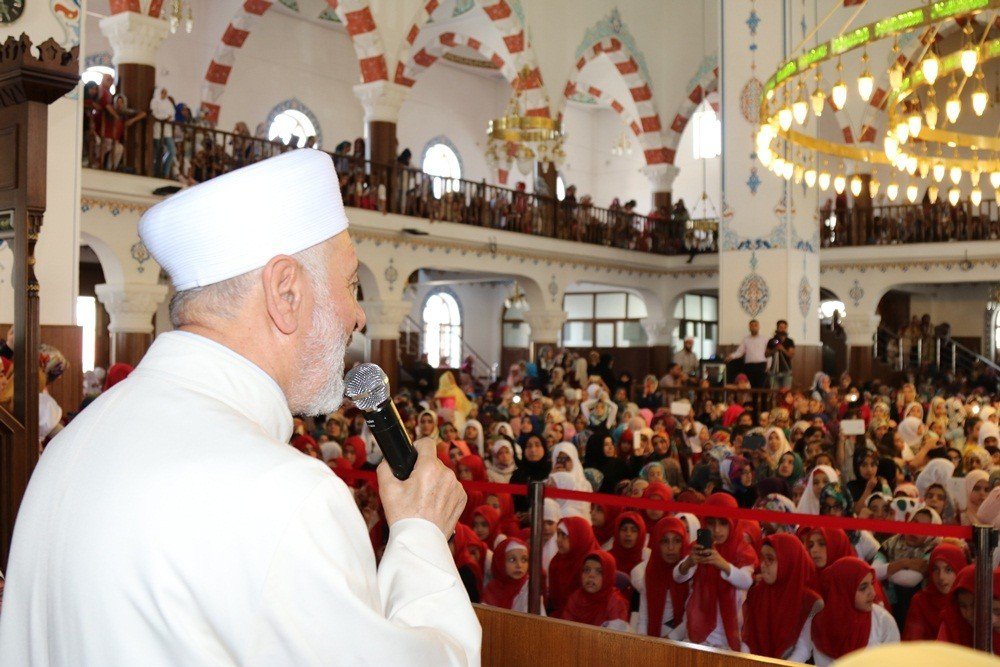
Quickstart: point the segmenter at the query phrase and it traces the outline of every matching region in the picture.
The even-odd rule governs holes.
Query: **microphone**
[[[371,363],[365,363],[352,368],[345,376],[345,393],[363,413],[366,423],[396,478],[405,481],[411,473],[417,459],[417,453],[404,427],[400,416],[390,396],[388,377],[379,366]]]

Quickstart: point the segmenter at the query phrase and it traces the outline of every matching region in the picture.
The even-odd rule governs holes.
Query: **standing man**
[[[289,152],[189,188],[149,209],[139,223],[140,238],[175,285],[169,311],[175,330],[158,337],[133,373],[90,405],[50,443],[36,467],[23,500],[14,533],[0,633],[0,665],[171,665],[479,665],[481,631],[447,544],[467,498],[452,472],[437,459],[433,440],[417,440],[418,459],[408,481],[396,480],[385,463],[378,467],[379,491],[390,537],[378,569],[366,525],[351,491],[325,464],[289,446],[294,416],[334,412],[343,400],[344,355],[353,333],[365,327],[365,315],[357,301],[358,265],[332,161],[322,152],[306,149]]]
[[[795,342],[788,335],[788,323],[784,320],[777,320],[775,335],[768,342],[767,355],[771,360],[771,368],[773,380],[773,386],[777,388],[790,387],[792,382],[792,362],[795,352]]]
[[[753,319],[749,323],[749,335],[743,339],[736,350],[727,357],[727,362],[742,357],[744,370],[753,388],[764,388],[766,382],[767,358],[766,354],[767,350],[768,339],[760,334],[759,320]]]
[[[680,365],[683,373],[690,378],[696,378],[698,374],[700,360],[697,354],[693,351],[694,343],[694,338],[689,337],[684,340],[682,350],[675,355],[674,361]]]

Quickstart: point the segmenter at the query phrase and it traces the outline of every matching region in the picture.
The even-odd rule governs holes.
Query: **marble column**
[[[397,300],[366,300],[361,303],[366,316],[366,334],[370,343],[369,361],[380,366],[389,378],[390,387],[393,392],[398,391],[400,375],[398,349],[401,325],[413,307],[411,302],[399,299]]]
[[[849,313],[847,317],[843,318],[842,325],[847,337],[847,370],[857,384],[872,377],[873,369],[874,338],[877,332],[881,319],[879,315],[872,315],[868,316],[858,313]]]
[[[566,312],[559,308],[551,308],[545,309],[533,306],[524,314],[524,319],[530,327],[531,332],[532,354],[532,359],[542,345],[557,345],[564,324],[567,318]]]
[[[673,356],[672,338],[673,330],[676,323],[671,316],[667,319],[657,318],[648,318],[641,320],[641,324],[646,334],[650,353],[650,367],[649,371],[659,377],[665,374],[668,369]]]
[[[650,181],[652,192],[652,210],[656,212],[662,205],[668,212],[672,206],[672,186],[680,170],[674,165],[664,163],[646,166],[642,170],[644,174]]]
[[[770,336],[780,318],[789,322],[789,336],[797,343],[793,367],[793,386],[807,386],[822,363],[817,311],[819,300],[819,228],[815,190],[775,176],[756,159],[757,105],[740,104],[787,57],[800,34],[803,6],[790,0],[777,0],[764,11],[760,4],[749,0],[723,0],[720,16],[720,80],[723,135],[722,160],[722,216],[719,235],[720,291],[720,347],[731,349],[745,336],[749,319],[759,319],[762,333]],[[805,25],[816,24],[812,9],[806,8]],[[811,125],[817,121],[812,116],[806,122]]]
[[[169,27],[167,21],[134,11],[123,11],[100,20],[100,29],[111,44],[113,51],[112,60],[118,71],[119,91],[126,96],[130,108],[140,112],[148,112],[155,85],[155,59],[160,45],[169,33]],[[136,124],[127,140],[125,158],[126,164],[140,174],[152,175],[153,152],[149,150],[152,146],[153,123],[151,119]]]
[[[109,314],[110,322],[108,327],[111,343],[111,363],[125,363],[135,366],[149,348],[153,338],[153,317],[161,303],[166,297],[168,289],[167,285],[158,285],[125,283],[95,285],[95,294]]]
[[[409,91],[407,87],[385,80],[355,85],[353,89],[364,109],[366,157],[369,161],[379,164],[393,165],[397,156],[397,139],[396,128],[400,108]]]

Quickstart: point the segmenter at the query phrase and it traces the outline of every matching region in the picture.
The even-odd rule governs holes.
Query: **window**
[[[694,135],[693,139],[694,159],[707,159],[719,157],[721,151],[721,123],[712,107],[708,102],[704,101],[692,117]]]
[[[435,367],[443,366],[456,367],[461,363],[462,332],[461,317],[457,301],[450,293],[440,291],[431,294],[425,302],[422,317],[424,325],[424,335],[423,352],[428,355],[428,362]]]
[[[275,116],[270,125],[267,138],[272,141],[277,140],[287,144],[292,137],[296,137],[295,147],[304,147],[309,136],[317,136],[317,129],[312,120],[301,111],[294,109],[286,109]],[[316,147],[319,148],[319,141],[317,137]]]
[[[563,308],[567,315],[567,321],[563,324],[562,345],[566,347],[601,347],[608,348],[639,347],[647,345],[647,338],[640,320],[648,316],[644,301],[638,296],[625,292],[589,292],[565,294]]]
[[[531,339],[530,327],[524,319],[524,314],[528,310],[526,305],[514,304],[504,310],[502,320],[502,347],[526,349],[530,347]]]
[[[76,300],[76,325],[82,328],[82,347],[81,372],[93,371],[95,366],[96,350],[96,330],[97,326],[96,319],[96,298],[89,296],[78,296]]]
[[[461,163],[455,150],[442,140],[433,141],[425,150],[422,162],[422,171],[434,177],[433,186],[433,193],[436,198],[440,198],[444,192],[452,192],[458,190],[458,184],[450,179],[460,179],[462,175]]]
[[[694,352],[702,359],[709,359],[715,356],[718,337],[718,299],[714,296],[691,294],[685,294],[679,299],[675,308],[674,317],[679,323],[673,334],[675,351],[682,349],[684,338],[694,338]]]
[[[116,73],[114,69],[110,67],[102,65],[96,65],[87,68],[81,75],[81,82],[85,85],[92,82],[100,85],[103,79],[104,75],[110,75],[114,81],[116,77]],[[109,91],[113,96],[116,90],[116,86],[113,82]]]

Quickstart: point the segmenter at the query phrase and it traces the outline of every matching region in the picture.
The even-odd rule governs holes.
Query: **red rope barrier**
[[[700,504],[626,497],[613,495],[564,490],[546,486],[544,490],[545,497],[589,502],[593,504],[611,505],[628,508],[690,513],[701,516],[747,520],[799,526],[838,528],[845,530],[866,530],[882,533],[891,533],[972,540],[972,528],[967,526],[926,524],[873,519],[865,519],[792,513],[767,510],[731,508]],[[528,489],[526,485],[503,484],[486,482],[460,481],[465,489],[490,493],[505,493],[515,495],[527,495]],[[339,468],[333,470],[337,475],[348,480],[360,479],[377,484],[376,472]]]

